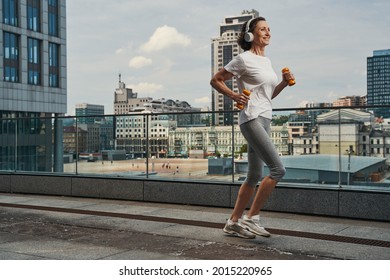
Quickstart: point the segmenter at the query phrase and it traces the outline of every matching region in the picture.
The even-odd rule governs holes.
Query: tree
[[[240,150],[240,154],[247,153],[248,149],[247,144],[245,144],[241,146]]]
[[[273,121],[273,125],[277,126],[281,126],[285,123],[287,122],[289,117],[287,116],[277,116],[279,117],[274,117],[272,123]]]

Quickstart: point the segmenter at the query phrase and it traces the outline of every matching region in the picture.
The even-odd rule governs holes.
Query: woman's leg
[[[281,161],[277,151],[269,136],[270,130],[270,120],[259,117],[259,118],[254,121],[248,122],[248,125],[242,131],[248,143],[255,152],[257,156],[266,163],[270,171],[270,175],[265,177],[262,181],[259,187],[255,197],[247,216],[251,217],[258,214],[274,189],[278,182],[285,174],[285,169]]]
[[[234,222],[236,222],[241,218],[243,213],[249,202],[254,193],[255,189],[251,186],[247,185],[249,184],[245,182],[241,185],[238,195],[232,214],[230,219]]]
[[[250,209],[247,214],[249,218],[251,217],[259,214],[265,203],[271,194],[278,182],[271,178],[267,176],[262,180],[262,181],[258,189],[255,197],[254,200],[251,205]]]
[[[242,217],[242,215],[248,205],[250,200],[253,196],[256,186],[262,177],[262,173],[264,165],[263,162],[248,142],[248,173],[245,182],[241,185],[235,205],[232,213],[231,220],[235,222]],[[242,130],[246,130],[245,126],[240,129]],[[248,131],[248,133],[253,133],[252,131]],[[251,128],[249,125],[249,129]]]

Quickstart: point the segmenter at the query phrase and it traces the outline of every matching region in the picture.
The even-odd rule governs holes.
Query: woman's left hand
[[[288,87],[288,81],[292,79],[295,80],[295,77],[293,73],[289,72],[286,72],[282,74],[283,76],[283,81],[286,87],[287,85]]]

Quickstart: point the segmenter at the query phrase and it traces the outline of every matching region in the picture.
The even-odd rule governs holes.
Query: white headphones
[[[251,19],[247,21],[246,26],[246,28],[244,36],[244,40],[247,42],[252,42],[254,38],[254,36],[252,32],[249,32],[251,22],[256,18],[251,18]]]

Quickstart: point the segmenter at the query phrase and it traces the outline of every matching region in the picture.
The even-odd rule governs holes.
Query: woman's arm
[[[288,72],[289,73],[283,73],[283,79],[275,88],[271,99],[273,99],[278,96],[283,89],[288,86],[288,81],[291,79],[295,79],[294,75],[292,73]]]
[[[283,89],[289,84],[287,83],[286,85],[285,81],[283,81],[279,83],[275,88],[271,99],[273,99],[278,96]]]
[[[248,102],[249,98],[244,94],[238,94],[234,92],[228,87],[226,86],[225,81],[228,80],[232,79],[234,75],[223,68],[217,72],[212,78],[210,82],[210,85],[220,93],[224,94],[224,95],[229,97],[235,101],[244,105]]]

